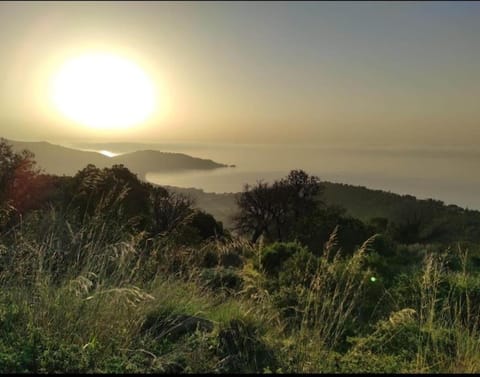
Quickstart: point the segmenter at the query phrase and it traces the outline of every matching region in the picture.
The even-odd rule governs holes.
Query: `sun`
[[[125,129],[140,124],[148,119],[155,110],[156,102],[154,84],[141,67],[131,60],[120,56],[107,53],[92,53],[79,56],[66,61],[52,78],[51,87],[51,99],[56,109],[65,117],[84,126],[99,130],[112,130]]]

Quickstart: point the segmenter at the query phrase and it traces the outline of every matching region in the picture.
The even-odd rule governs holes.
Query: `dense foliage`
[[[324,182],[324,197],[326,202],[332,205],[340,205],[347,209],[348,214],[377,227],[377,229],[389,232],[394,239],[401,243],[453,243],[461,241],[465,242],[480,243],[480,211],[464,209],[454,205],[445,205],[442,201],[431,199],[420,200],[410,195],[403,195],[344,184]]]

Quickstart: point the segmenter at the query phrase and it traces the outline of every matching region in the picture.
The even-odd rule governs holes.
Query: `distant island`
[[[34,153],[39,167],[43,169],[46,173],[58,175],[74,175],[88,164],[93,164],[99,168],[103,168],[121,164],[125,166],[144,180],[147,172],[170,172],[188,170],[207,170],[235,166],[216,162],[209,159],[196,158],[182,153],[170,153],[151,150],[145,150],[122,154],[113,157],[109,157],[97,152],[78,150],[57,145],[46,142],[29,142],[8,140],[15,151],[20,151],[26,149]]]

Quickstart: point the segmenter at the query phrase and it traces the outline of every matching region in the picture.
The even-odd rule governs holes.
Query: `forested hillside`
[[[397,238],[399,242],[409,243],[426,242],[433,242],[450,243],[460,241],[480,243],[480,211],[466,209],[453,205],[446,205],[440,201],[431,199],[421,200],[409,195],[401,195],[380,190],[375,190],[364,187],[321,181],[324,188],[322,199],[326,204],[343,208],[346,214],[373,226],[380,231],[390,230],[400,232]],[[175,191],[195,198],[197,206],[211,213],[227,227],[232,228],[232,217],[238,209],[234,199],[239,194],[222,194],[206,193],[198,189],[190,189],[174,187],[169,187]]]

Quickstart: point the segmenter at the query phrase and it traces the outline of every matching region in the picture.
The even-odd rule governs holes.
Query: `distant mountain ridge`
[[[110,167],[116,164],[122,164],[144,180],[147,172],[167,172],[186,170],[206,170],[227,167],[228,165],[215,162],[211,160],[198,158],[180,153],[173,153],[150,150],[139,151],[127,153],[112,157],[108,157],[98,152],[84,151],[65,147],[47,142],[31,142],[7,140],[12,146],[14,150],[18,151],[26,149],[34,153],[38,166],[43,169],[46,173],[58,175],[74,175],[88,164],[93,164],[100,168]]]

